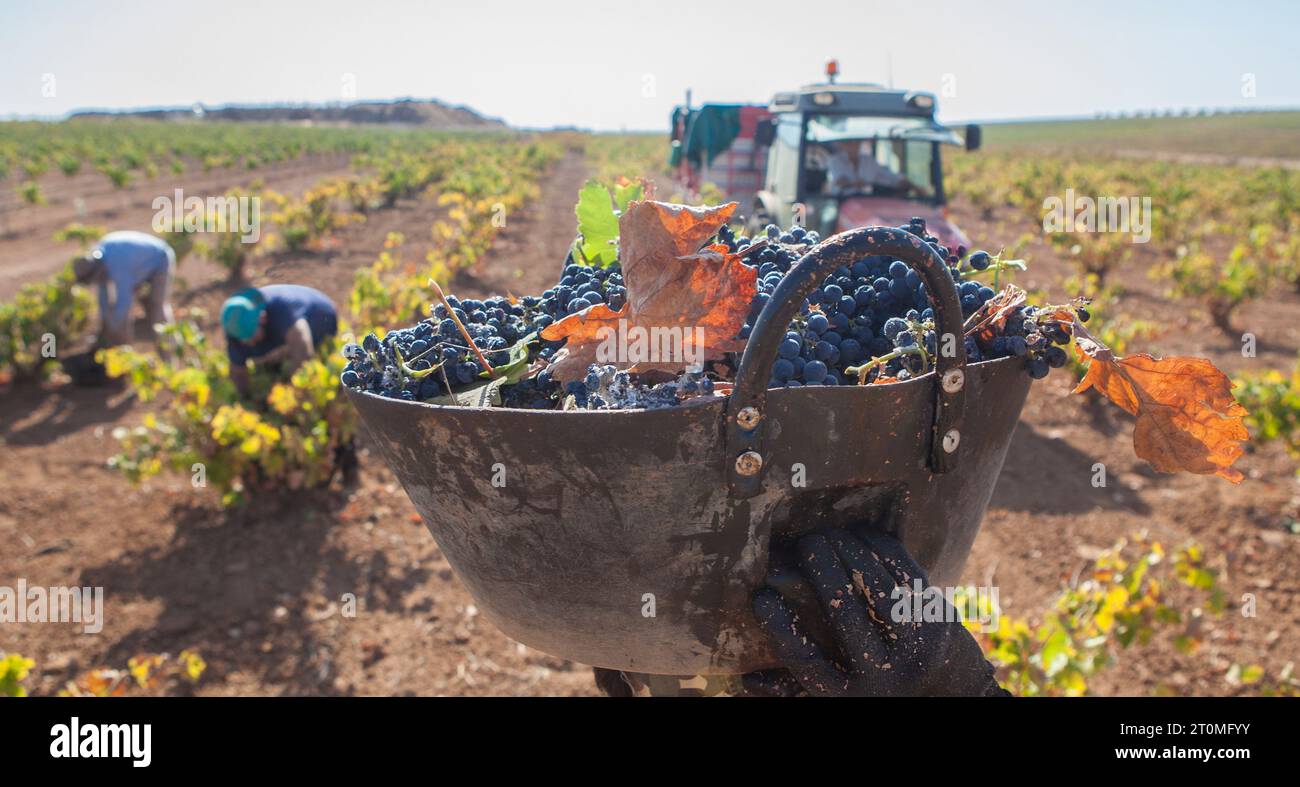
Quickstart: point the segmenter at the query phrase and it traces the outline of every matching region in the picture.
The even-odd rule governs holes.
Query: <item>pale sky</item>
[[[849,0],[706,2],[517,2],[513,0],[459,0],[455,2],[218,0],[211,3],[0,1],[0,116],[57,116],[77,108],[344,100],[351,84],[357,99],[436,98],[523,126],[573,125],[604,130],[666,130],[669,111],[693,87],[695,101],[767,101],[772,93],[819,80],[826,59],[839,59],[843,81],[880,81],[918,90],[938,93],[941,118],[949,121],[1076,115],[1155,108],[1300,106],[1300,2],[876,2]]]

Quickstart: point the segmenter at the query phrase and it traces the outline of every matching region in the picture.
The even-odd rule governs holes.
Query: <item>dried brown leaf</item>
[[[542,338],[552,341],[566,339],[565,352],[553,365],[553,375],[560,380],[580,379],[590,364],[598,361],[598,350],[611,335],[639,328],[647,335],[658,329],[673,329],[700,340],[692,345],[703,361],[720,358],[724,353],[743,349],[744,342],[735,338],[743,324],[756,290],[756,272],[723,246],[699,247],[727,221],[737,206],[733,203],[708,209],[648,201],[633,202],[620,218],[620,258],[628,301],[619,312],[601,303],[553,323],[542,332]],[[656,358],[629,365],[631,371],[644,372],[655,370],[675,373],[685,367],[681,359]]]
[[[1026,300],[1026,293],[1014,284],[1008,284],[967,319],[963,331],[966,336],[975,336],[984,342],[988,342],[1001,333],[1004,325],[1011,314],[1016,313]]]
[[[1244,453],[1240,443],[1250,437],[1242,420],[1248,414],[1231,393],[1233,382],[1207,359],[1184,357],[1158,358],[1142,353],[1119,358],[1075,322],[1076,352],[1091,360],[1084,378],[1073,391],[1077,394],[1093,388],[1135,417],[1134,452],[1160,472],[1188,472],[1217,475],[1237,484],[1245,477],[1231,465]]]

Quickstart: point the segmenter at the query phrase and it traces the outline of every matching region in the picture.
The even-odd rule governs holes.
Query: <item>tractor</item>
[[[959,145],[972,152],[981,145],[981,127],[967,124],[962,135],[935,120],[936,98],[930,93],[889,89],[876,84],[836,84],[837,65],[830,61],[826,82],[776,94],[767,106],[720,104],[676,108],[673,119],[673,155],[682,182],[698,190],[710,182],[742,206],[748,232],[756,232],[766,225],[798,223],[825,236],[864,226],[905,224],[914,215],[925,219],[927,228],[951,249],[970,242],[947,218],[941,159],[941,145]]]

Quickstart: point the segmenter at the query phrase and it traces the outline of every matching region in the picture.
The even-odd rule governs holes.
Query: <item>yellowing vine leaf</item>
[[[1249,437],[1242,418],[1248,414],[1231,393],[1233,382],[1208,360],[1188,357],[1156,358],[1144,353],[1119,358],[1094,338],[1076,321],[1074,329],[1078,354],[1091,360],[1086,374],[1073,393],[1094,389],[1137,418],[1134,434],[1134,452],[1160,472],[1186,471],[1201,474],[1214,474],[1239,484],[1245,476],[1231,465],[1244,453],[1240,443]]]
[[[723,353],[742,349],[745,343],[737,338],[756,290],[757,273],[720,245],[701,250],[700,246],[726,222],[737,207],[735,203],[710,208],[695,208],[652,201],[633,201],[619,219],[620,257],[628,302],[618,312],[601,303],[556,322],[541,333],[550,342],[568,338],[564,355],[552,366],[554,377],[560,380],[581,379],[589,364],[600,361],[614,363],[615,359],[598,357],[601,346],[631,336],[656,337],[667,329],[690,343],[692,351],[700,361],[719,358]],[[637,372],[657,370],[674,373],[686,367],[682,357],[663,358],[656,354],[652,359],[633,358],[628,368]]]

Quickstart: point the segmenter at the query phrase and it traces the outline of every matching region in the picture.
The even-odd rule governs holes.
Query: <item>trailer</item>
[[[756,142],[757,129],[771,120],[772,115],[766,106],[738,104],[706,104],[693,108],[686,106],[675,108],[672,120],[672,166],[678,181],[697,193],[705,184],[712,184],[723,192],[726,198],[741,205],[750,205],[755,195],[764,187],[768,149]]]

